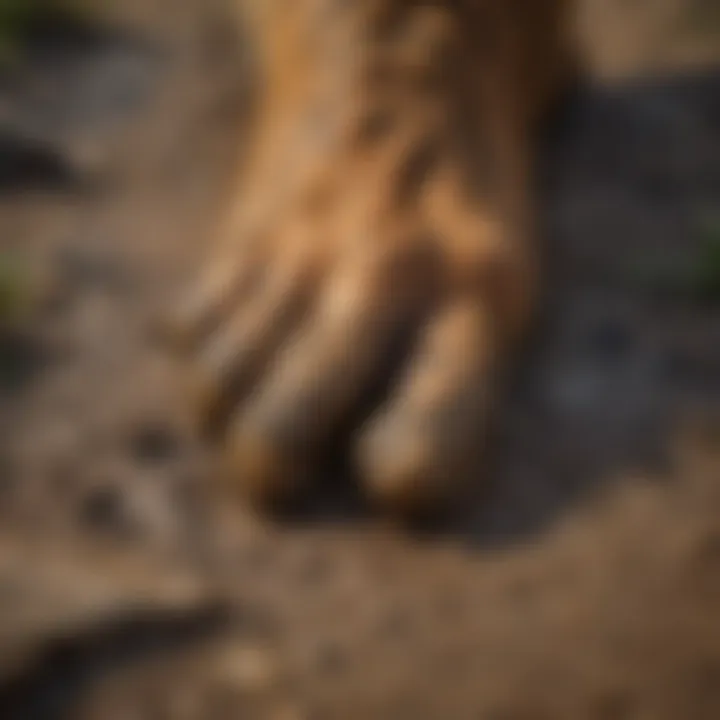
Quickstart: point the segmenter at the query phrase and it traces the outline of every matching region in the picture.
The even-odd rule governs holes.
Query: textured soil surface
[[[11,720],[376,719],[583,720],[716,720],[720,707],[720,303],[692,267],[708,267],[705,247],[720,235],[720,38],[713,3],[661,0],[635,4],[588,0],[586,19],[598,79],[563,121],[547,150],[542,175],[551,293],[547,316],[520,369],[500,425],[484,497],[462,517],[433,533],[405,534],[356,509],[340,492],[315,499],[302,517],[273,525],[213,495],[209,459],[194,440],[178,391],[183,377],[157,341],[154,319],[171,302],[203,256],[208,229],[242,143],[253,90],[242,43],[213,0],[136,0],[82,29],[56,27],[37,36],[21,64],[0,74],[0,244],[21,263],[36,296],[29,316],[0,327],[0,718]]]

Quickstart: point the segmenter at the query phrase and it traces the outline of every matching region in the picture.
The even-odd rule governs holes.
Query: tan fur
[[[261,94],[252,153],[207,272],[184,312],[182,326],[197,352],[194,392],[201,418],[225,432],[229,473],[245,494],[263,502],[300,489],[312,474],[337,429],[352,414],[383,367],[395,337],[414,330],[415,348],[392,384],[388,398],[357,433],[358,465],[369,493],[382,504],[402,512],[432,508],[456,496],[460,487],[482,471],[482,446],[498,373],[534,309],[537,285],[531,188],[534,131],[574,70],[569,28],[571,6],[565,0],[247,0],[242,9],[257,49]]]

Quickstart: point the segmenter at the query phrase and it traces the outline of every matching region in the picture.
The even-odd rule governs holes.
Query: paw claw
[[[268,439],[244,429],[236,429],[229,436],[222,470],[225,483],[230,487],[231,491],[252,507],[261,511],[273,511],[288,505],[297,498],[301,490],[307,485],[308,469],[299,462],[295,462]]]

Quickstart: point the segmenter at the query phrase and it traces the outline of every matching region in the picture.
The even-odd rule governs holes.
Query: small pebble
[[[222,654],[218,661],[217,672],[221,679],[233,685],[237,685],[246,690],[261,690],[270,688],[275,682],[277,677],[277,669],[275,661],[271,653],[264,649],[256,647],[232,647]]]

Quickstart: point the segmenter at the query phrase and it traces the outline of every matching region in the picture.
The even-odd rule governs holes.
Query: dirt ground
[[[154,319],[176,296],[202,257],[208,228],[239,153],[253,89],[244,46],[214,0],[129,0],[103,12],[101,29],[53,28],[37,35],[24,62],[0,75],[0,244],[23,262],[39,292],[30,319],[0,331],[0,718],[11,720],[375,719],[580,720],[716,720],[720,707],[720,304],[683,270],[702,261],[704,248],[720,226],[720,18],[711,0],[585,1],[583,19],[596,79],[556,131],[543,160],[541,188],[550,261],[548,313],[517,374],[497,436],[497,451],[482,475],[492,482],[474,508],[431,534],[405,534],[360,511],[344,492],[317,498],[301,517],[272,525],[210,494],[210,458],[195,441],[177,391],[183,378],[156,338]]]

